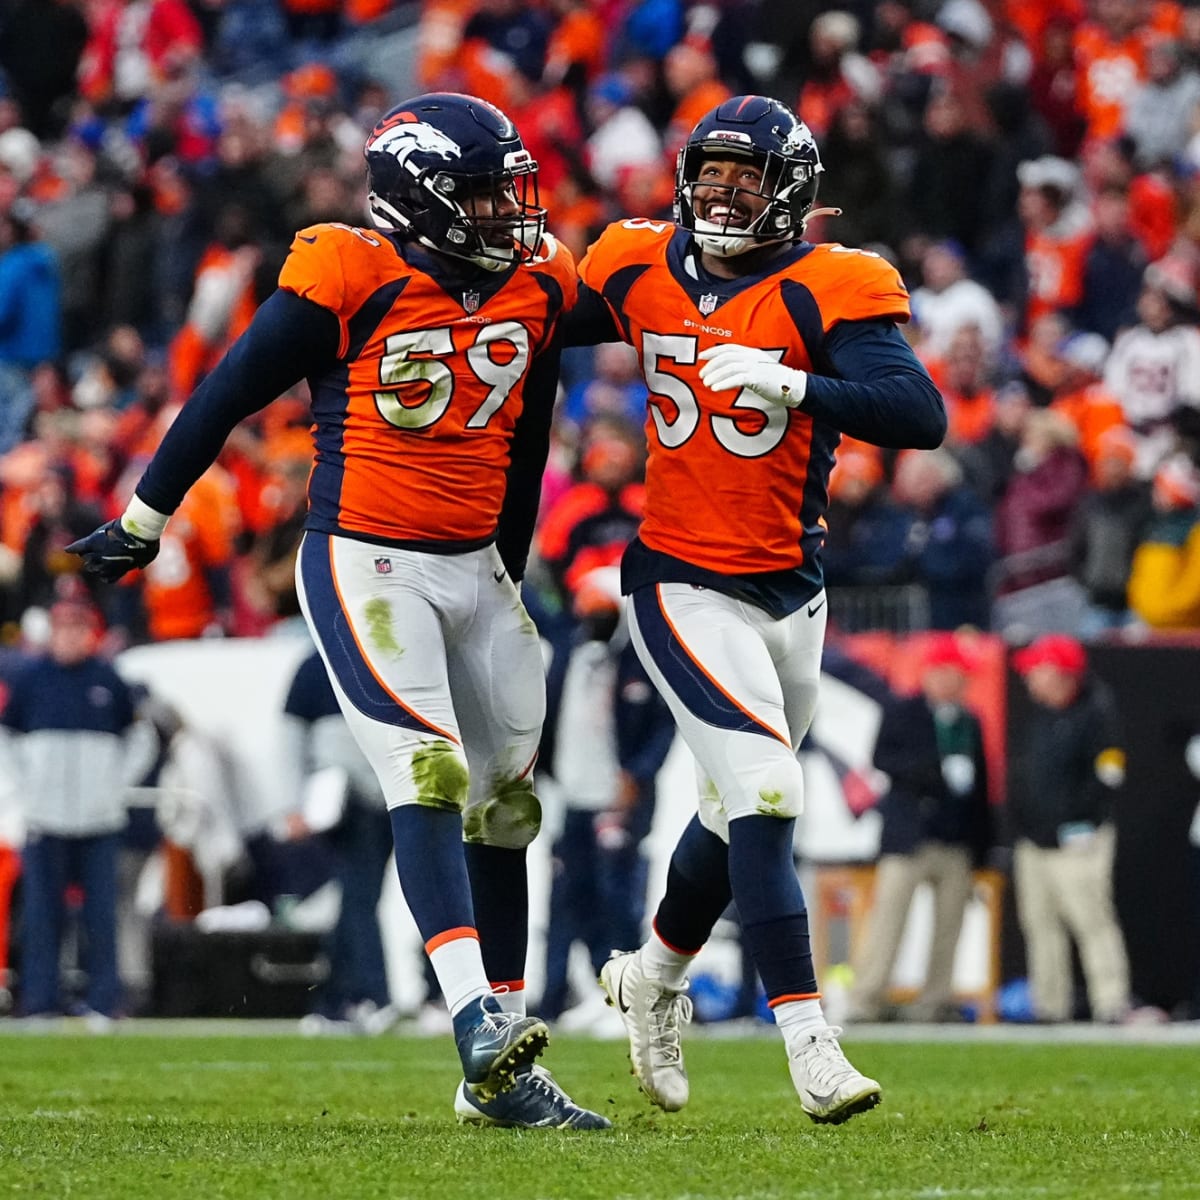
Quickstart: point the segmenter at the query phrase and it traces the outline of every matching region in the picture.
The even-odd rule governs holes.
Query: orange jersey
[[[1046,313],[1073,307],[1082,299],[1086,260],[1093,238],[1092,228],[1088,225],[1063,237],[1040,231],[1029,231],[1025,243],[1025,258],[1029,280],[1026,314],[1027,325]]]
[[[605,299],[624,337],[639,351],[648,388],[646,508],[638,538],[650,549],[724,576],[794,570],[807,562],[821,544],[829,475],[840,433],[802,411],[775,406],[749,391],[712,393],[700,383],[700,353],[713,346],[731,342],[763,348],[794,368],[819,371],[820,341],[837,322],[881,318],[904,322],[909,316],[908,294],[896,271],[880,257],[834,244],[801,244],[781,254],[768,273],[699,285],[687,257],[691,235],[669,223],[636,219],[610,225],[581,262],[580,279]]]
[[[387,544],[480,543],[494,536],[504,498],[512,432],[524,406],[524,386],[532,361],[547,345],[563,307],[574,303],[576,287],[572,256],[560,245],[551,260],[521,266],[506,275],[476,271],[455,286],[445,277],[439,282],[420,263],[437,270],[429,256],[383,233],[328,223],[298,232],[280,276],[280,286],[335,313],[341,328],[337,367],[311,382],[316,455],[309,487],[309,529]]]

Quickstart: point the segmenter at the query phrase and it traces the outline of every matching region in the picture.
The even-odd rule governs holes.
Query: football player
[[[677,159],[675,222],[630,219],[609,226],[580,264],[580,295],[564,336],[572,344],[624,339],[638,350],[649,391],[646,515],[621,564],[634,643],[696,758],[700,775],[699,810],[676,846],[650,938],[638,951],[614,954],[602,971],[602,985],[625,1022],[637,1079],[652,1101],[671,1112],[689,1099],[679,1033],[692,1012],[686,993],[688,967],[732,897],[737,904],[746,941],[787,1048],[791,1075],[804,1110],[817,1122],[839,1123],[880,1103],[881,1086],[850,1065],[823,1013],[812,958],[806,909],[792,859],[793,825],[803,806],[804,784],[796,752],[814,714],[827,609],[820,561],[829,474],[841,433],[889,447],[936,447],[945,435],[946,417],[940,394],[896,327],[909,316],[908,295],[895,270],[875,253],[803,240],[823,167],[811,132],[785,105],[757,95],[725,100],[698,123]]]
[[[526,847],[538,832],[541,810],[531,782],[545,703],[540,642],[518,593],[534,523],[557,380],[560,314],[575,296],[574,263],[545,233],[537,192],[537,167],[510,120],[494,106],[470,96],[429,93],[387,112],[365,142],[371,229],[324,223],[297,232],[277,285],[245,333],[189,399],[142,476],[125,514],[70,547],[108,581],[153,561],[170,514],[217,454],[235,424],[305,378],[312,394],[315,452],[297,581],[302,608],[349,724],[380,780],[389,807],[399,878],[450,1010],[464,1075],[454,1103],[460,1121],[532,1127],[605,1128],[608,1120],[574,1104],[535,1059],[547,1043],[547,1026],[523,1011],[527,917]]]

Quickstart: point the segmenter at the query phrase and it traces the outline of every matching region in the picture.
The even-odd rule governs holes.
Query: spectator
[[[995,390],[992,425],[978,442],[957,445],[950,448],[963,469],[965,481],[976,496],[980,497],[990,510],[1004,493],[1015,470],[1014,463],[1020,444],[1024,424],[1033,407],[1027,387],[1021,381],[1013,380]]]
[[[1143,244],[1134,234],[1130,218],[1130,200],[1128,191],[1118,186],[1107,186],[1099,192],[1092,205],[1096,233],[1084,259],[1082,293],[1074,315],[1080,329],[1100,334],[1111,343],[1120,331],[1136,322],[1136,302],[1147,260]]]
[[[1119,426],[1127,433],[1123,412],[1120,405],[1103,384],[1102,379],[1110,348],[1098,333],[1074,333],[1063,339],[1055,353],[1062,370],[1050,404],[1051,410],[1060,413],[1068,419],[1077,432],[1079,449],[1090,466],[1094,466],[1101,438],[1111,429]]]
[[[1113,901],[1113,868],[1116,834],[1112,818],[1112,795],[1124,780],[1125,756],[1110,692],[1088,674],[1086,652],[1078,640],[1050,633],[1015,655],[1014,662],[1035,705],[1020,737],[1015,766],[1017,785],[1010,802],[1017,911],[1024,937],[1034,1011],[1039,1021],[1069,1021],[1075,1012],[1068,934],[1078,946],[1093,1021],[1116,1023],[1127,1015],[1130,1003],[1129,968]]]
[[[1100,437],[1092,469],[1092,485],[1084,497],[1075,517],[1073,532],[1075,575],[1085,590],[1087,605],[1078,630],[1086,641],[1127,626],[1133,618],[1128,606],[1128,586],[1134,554],[1145,532],[1151,516],[1150,491],[1148,485],[1134,477],[1135,441],[1124,427],[1113,427]]]
[[[717,65],[711,44],[705,39],[690,35],[671,49],[664,60],[663,69],[666,86],[677,103],[667,127],[664,148],[669,155],[677,154],[698,121],[709,111],[731,95],[729,88],[718,78]]]
[[[1074,164],[1053,155],[1022,163],[1018,168],[1019,193],[1018,212],[1025,231],[1024,250],[1027,295],[1022,322],[1027,329],[1040,317],[1052,311],[1072,309],[1082,298],[1084,260],[1092,239],[1092,224],[1087,208],[1078,198],[1079,170]]]
[[[963,103],[950,93],[935,93],[930,99],[924,115],[923,132],[918,142],[907,197],[910,230],[938,239],[953,239],[971,253],[975,251],[981,236],[981,218],[984,200],[979,188],[961,186],[961,180],[969,179],[982,180],[988,172],[991,156],[989,145],[969,127]]]
[[[338,1027],[382,1034],[398,1016],[391,1003],[377,910],[392,846],[390,823],[382,790],[343,717],[319,653],[314,650],[298,667],[291,681],[284,705],[289,761],[297,765],[302,780],[297,810],[289,817],[288,830],[294,840],[316,835],[328,843],[334,855],[334,878],[340,889],[339,915],[325,941],[331,968],[328,979],[314,997],[312,1011],[301,1025],[302,1032],[334,1032]]]
[[[926,588],[929,599],[930,624],[933,629],[951,630],[967,625],[985,630],[989,622],[987,577],[993,558],[991,518],[979,499],[965,484],[962,468],[947,449],[902,453],[897,461],[893,487],[894,499],[908,511],[909,523],[905,546],[913,576]]]
[[[1153,630],[1200,629],[1200,469],[1187,457],[1177,454],[1164,461],[1155,473],[1152,492],[1154,515],[1142,540],[1134,551],[1129,580],[1129,605],[1141,620]]]
[[[674,720],[639,663],[620,618],[619,570],[615,565],[595,568],[580,577],[573,591],[572,610],[579,623],[579,637],[571,649],[555,720],[553,774],[561,789],[564,806],[563,827],[553,849],[554,872],[547,937],[546,983],[540,1010],[551,1018],[561,1015],[569,1002],[568,955],[575,940],[584,942],[597,975],[613,948],[637,943],[641,939],[647,877],[639,846],[650,831],[655,799],[654,782],[675,736]],[[601,1013],[584,999],[578,1018],[586,1023]]]
[[[1200,408],[1200,330],[1196,328],[1197,311],[1195,287],[1189,270],[1178,260],[1163,260],[1146,268],[1137,305],[1138,325],[1119,334],[1105,369],[1105,385],[1122,407],[1126,421],[1138,438],[1137,474],[1144,479],[1152,478],[1158,465],[1174,444],[1173,416],[1182,407]]]
[[[844,107],[855,102],[873,104],[881,98],[882,82],[875,66],[857,50],[861,24],[851,13],[839,10],[821,12],[812,22],[809,32],[809,70],[797,103],[797,112],[822,144],[837,113]]]
[[[930,884],[933,894],[933,926],[925,979],[917,1000],[903,1015],[913,1020],[954,1021],[963,1019],[953,1000],[953,965],[962,923],[972,887],[972,868],[982,864],[991,842],[986,766],[980,722],[963,703],[973,660],[953,633],[932,636],[922,655],[919,694],[895,699],[885,708],[873,756],[874,766],[890,778],[890,788],[877,805],[882,817],[881,842],[869,928],[855,972],[851,1003],[854,1020],[877,1020],[887,1014],[887,992],[915,890],[922,883]]]
[[[34,225],[32,209],[22,200],[0,215],[0,455],[24,438],[34,402],[31,373],[39,363],[56,358],[61,348],[61,284],[53,251],[41,240]]]
[[[822,560],[827,584],[832,588],[876,587],[904,581],[910,572],[905,551],[905,537],[908,526],[908,516],[891,501],[885,482],[881,457],[876,447],[845,439],[839,450],[829,483],[828,529],[822,551]],[[834,596],[835,616],[840,597]]]
[[[988,290],[968,277],[966,255],[962,246],[952,241],[943,240],[930,244],[921,257],[922,285],[914,290],[911,297],[914,318],[921,335],[919,349],[923,357],[941,358],[947,354],[952,338],[964,327],[973,326],[978,330],[985,355],[992,359],[1000,349],[1004,333],[1004,320],[999,306]]]
[[[856,100],[850,100],[833,114],[831,126],[822,146],[823,154],[839,164],[836,180],[830,181],[828,200],[843,211],[835,226],[837,239],[847,245],[858,247],[894,245],[898,224],[896,206],[896,182],[888,163],[878,110]]]
[[[609,74],[600,78],[588,93],[587,114],[592,131],[586,143],[587,166],[596,182],[606,189],[616,188],[622,169],[633,167],[657,167],[662,156],[659,136],[647,117],[632,102],[632,88],[619,74]]]
[[[1016,470],[996,510],[995,525],[998,558],[992,628],[1015,640],[1046,632],[1073,632],[1079,627],[1084,601],[1083,591],[1073,577],[1069,533],[1086,488],[1087,465],[1077,448],[1078,435],[1067,418],[1051,411],[1034,411],[1027,415],[1015,461]]]
[[[59,960],[66,924],[66,889],[74,882],[83,888],[81,915],[86,942],[87,988],[84,1015],[101,1031],[120,1013],[121,999],[116,950],[116,871],[122,831],[126,822],[124,790],[140,773],[131,765],[129,737],[136,716],[130,690],[109,664],[96,655],[101,626],[98,612],[85,600],[61,600],[50,609],[49,646],[15,678],[1,720],[9,736],[9,769],[19,779],[27,833],[23,865],[21,1008],[26,1016],[61,1013],[64,999],[59,989]]]
[[[994,421],[994,390],[989,384],[988,378],[991,362],[984,340],[977,325],[965,325],[956,331],[947,346],[944,359],[929,361],[930,372],[943,395],[949,423],[947,445],[951,448],[957,445],[979,442],[986,437]]]
[[[624,420],[637,427],[644,418],[648,390],[643,382],[637,352],[624,343],[603,343],[595,348],[591,373],[568,391],[560,411],[560,417],[580,428],[597,419]]]
[[[1179,45],[1173,39],[1161,36],[1151,40],[1146,50],[1145,79],[1134,92],[1130,100],[1124,128],[1135,144],[1137,162],[1145,170],[1172,161],[1194,131],[1200,103],[1200,72],[1182,62]]]
[[[18,0],[9,6],[0,29],[0,64],[29,129],[40,139],[59,133],[65,123],[66,108],[74,94],[77,69],[88,38],[88,24],[80,0]]]

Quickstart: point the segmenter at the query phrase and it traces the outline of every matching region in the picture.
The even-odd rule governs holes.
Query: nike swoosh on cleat
[[[824,1108],[833,1103],[837,1095],[836,1091],[825,1095],[820,1095],[811,1091],[807,1092],[810,1099],[818,1108]]]
[[[807,614],[810,618],[816,615],[825,604],[825,599],[823,598],[821,602],[814,606],[809,606],[807,610]]]

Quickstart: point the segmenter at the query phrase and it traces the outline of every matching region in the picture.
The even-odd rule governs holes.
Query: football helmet
[[[538,252],[545,229],[546,211],[538,202],[537,165],[511,120],[492,104],[472,96],[433,92],[403,102],[381,117],[364,146],[369,189],[368,211],[373,224],[381,230],[399,232],[440,253],[464,259],[485,270],[502,271]]]
[[[691,230],[704,251],[723,257],[734,256],[767,244],[797,240],[803,236],[805,224],[816,198],[820,173],[823,169],[812,130],[785,105],[766,97],[752,95],[729,98],[704,116],[695,127],[676,159],[675,219],[682,227]],[[693,192],[698,185],[701,165],[710,158],[744,158],[752,159],[763,171],[761,190],[754,194],[768,201],[765,210],[746,227],[737,227],[733,204],[738,193],[749,189],[728,186],[730,209],[723,222],[712,222],[696,215]]]

